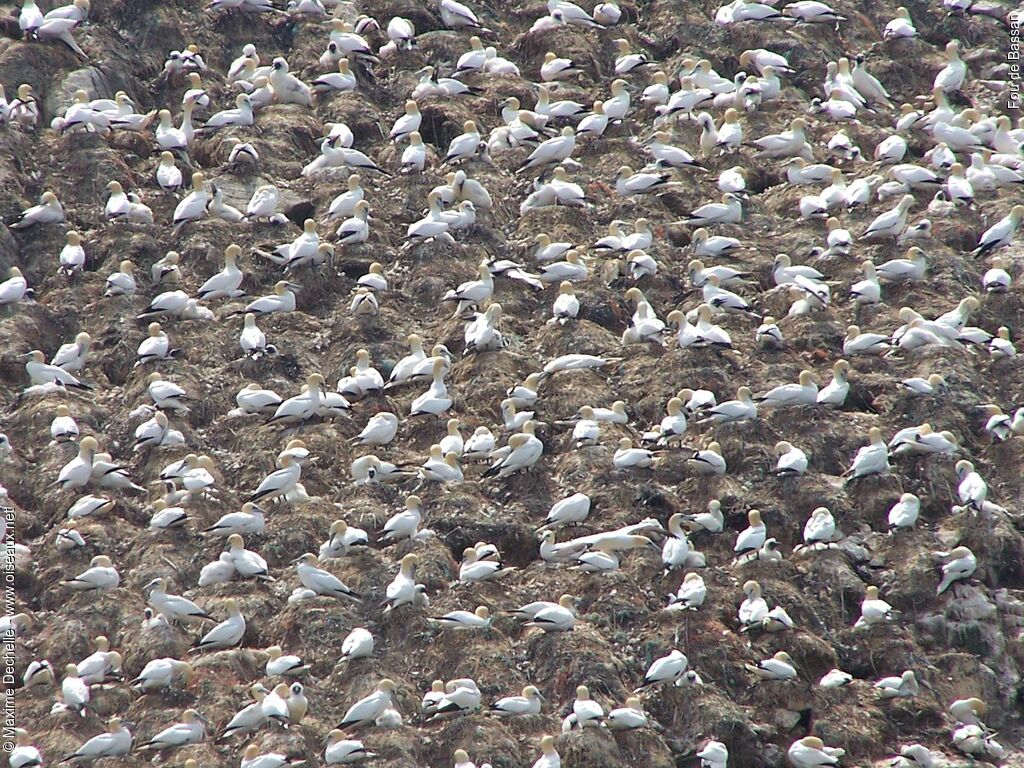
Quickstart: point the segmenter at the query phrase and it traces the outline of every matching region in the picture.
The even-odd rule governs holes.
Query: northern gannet
[[[131,751],[133,738],[128,728],[123,726],[120,718],[115,717],[108,720],[108,730],[90,739],[84,743],[73,753],[64,759],[64,761],[78,760],[90,762],[107,757],[120,757],[126,755]]]
[[[670,91],[668,84],[668,77],[664,71],[656,70],[651,75],[651,84],[645,88],[640,99],[644,105],[653,107],[665,105],[669,99]],[[656,135],[654,141],[663,142],[670,140],[670,136],[666,131]]]
[[[348,59],[341,56],[336,63],[337,71],[325,73],[314,80],[311,87],[313,92],[320,94],[328,93],[332,91],[354,91],[357,87],[357,80],[355,74],[351,71]]]
[[[288,688],[288,697],[285,701],[285,705],[288,710],[288,721],[293,724],[301,723],[309,709],[309,700],[306,698],[302,683],[292,683]]]
[[[65,234],[67,240],[58,257],[60,273],[69,276],[84,269],[86,259],[86,255],[82,245],[82,237],[77,231],[70,231]]]
[[[97,516],[110,511],[114,508],[115,502],[104,497],[89,495],[85,495],[76,500],[67,511],[67,516],[72,523],[77,518],[93,516]],[[74,538],[72,531],[65,535],[69,538]],[[83,440],[91,438],[84,438]]]
[[[988,346],[993,360],[1016,358],[1017,352],[1010,338],[1010,332],[1008,326],[1000,326],[995,336],[989,339]]]
[[[933,83],[933,87],[947,93],[960,90],[967,75],[967,66],[959,57],[959,41],[951,40],[945,46],[946,64],[937,74]]]
[[[603,707],[594,699],[590,695],[589,689],[582,685],[576,687],[576,696],[572,706],[572,713],[563,724],[563,732],[574,728],[598,727],[602,724],[605,714]]]
[[[726,768],[728,762],[729,754],[727,746],[722,742],[712,739],[707,741],[701,750],[697,754],[701,761],[701,768]]]
[[[817,507],[805,524],[803,531],[803,541],[805,545],[814,548],[821,544],[828,548],[831,543],[836,540],[836,523],[831,511],[826,507]]]
[[[363,726],[372,724],[386,709],[393,705],[396,691],[396,685],[392,680],[385,678],[380,681],[375,691],[359,700],[348,709],[339,726],[339,730],[355,726]]]
[[[80,679],[76,664],[69,664],[65,666],[64,675],[61,686],[61,698],[64,709],[84,717],[89,706],[91,696],[89,686]]]
[[[669,534],[663,543],[661,556],[665,571],[669,572],[686,564],[691,550],[690,543],[682,526],[684,515],[680,513],[675,513],[669,519],[667,526]]]
[[[498,559],[482,559],[476,548],[468,546],[463,552],[463,559],[459,571],[459,582],[466,583],[500,578],[515,570],[515,568],[503,566]]]
[[[240,644],[246,629],[246,622],[239,609],[237,601],[229,597],[224,606],[229,616],[226,620],[218,624],[193,645],[192,649],[197,651],[208,650],[220,650],[230,648]],[[232,554],[232,558],[237,570],[244,576],[251,574],[242,572],[238,557]]]
[[[609,123],[609,119],[604,110],[604,106],[602,101],[598,100],[593,103],[592,111],[588,114],[577,124],[576,131],[577,138],[597,138],[603,135]]]
[[[707,511],[684,516],[686,526],[692,531],[706,531],[712,533],[720,533],[724,528],[724,519],[721,510],[721,503],[716,499],[712,499],[707,506]]]
[[[225,739],[236,734],[245,734],[257,731],[266,725],[268,721],[266,714],[262,711],[262,703],[268,692],[262,684],[258,683],[249,687],[248,692],[253,701],[234,714],[218,738]],[[270,673],[269,668],[271,661],[267,662],[268,677],[279,673]],[[268,651],[275,648],[280,655],[280,647],[272,646]]]
[[[674,595],[670,595],[667,610],[697,610],[703,605],[707,595],[707,589],[703,578],[698,574],[690,572],[686,574]]]
[[[866,229],[859,239],[878,238],[890,237],[895,238],[902,234],[906,227],[907,213],[915,201],[912,195],[904,195],[896,207],[876,217]]]
[[[571,542],[558,544],[555,539],[555,531],[546,528],[543,532],[539,531],[541,540],[539,547],[539,553],[542,560],[546,562],[555,563],[569,562],[575,560],[585,552],[587,545]]]
[[[861,604],[861,614],[854,625],[856,629],[866,628],[870,626],[892,620],[895,616],[895,611],[889,603],[879,598],[879,589],[875,586],[868,586],[865,593],[865,597]]]
[[[614,0],[607,0],[604,2],[599,2],[594,8],[592,14],[594,21],[604,26],[609,26],[617,24],[621,18],[622,11]]]
[[[712,273],[706,276],[702,288],[702,299],[706,305],[719,312],[753,315],[756,317],[748,302],[737,294],[727,289],[721,287],[721,282],[719,277]]]
[[[9,766],[13,768],[33,768],[44,765],[43,758],[38,748],[33,745],[27,731],[17,727],[14,731],[14,742],[8,758]]]
[[[762,321],[761,325],[755,330],[755,340],[761,349],[772,350],[777,350],[782,348],[784,342],[782,332],[777,323],[776,318],[769,316],[765,316]]]
[[[356,627],[351,630],[343,641],[341,651],[342,651],[341,660],[346,660],[350,661],[359,658],[363,658],[371,656],[375,645],[373,636],[367,629],[360,627]]]
[[[160,188],[166,191],[171,191],[181,188],[183,184],[183,177],[181,171],[175,166],[175,158],[171,152],[166,150],[161,153],[159,162],[156,171],[156,179]]]
[[[399,572],[387,587],[385,593],[386,598],[385,603],[388,612],[406,604],[410,604],[416,602],[417,586],[415,575],[415,569],[421,559],[411,552],[403,557],[400,566]]]
[[[454,137],[451,141],[445,155],[444,163],[468,159],[476,156],[480,147],[481,137],[474,120],[466,120],[463,125],[463,133]]]
[[[261,708],[268,721],[273,721],[286,728],[290,721],[288,706],[289,685],[284,682],[275,686],[270,693],[265,696],[261,702]]]
[[[437,705],[444,696],[444,680],[434,680],[430,685],[430,690],[423,694],[423,698],[420,702],[420,712],[426,715],[433,715],[437,710]]]
[[[158,658],[147,663],[138,676],[129,683],[137,690],[144,691],[167,689],[174,687],[179,687],[183,688],[189,684],[193,677],[193,669],[189,663],[169,658]],[[159,614],[162,618],[164,614]],[[165,624],[167,619],[164,617]]]
[[[429,621],[444,627],[454,629],[473,629],[488,628],[492,625],[489,610],[486,606],[480,606],[473,612],[462,610],[451,611],[439,617],[429,617]]]
[[[349,313],[355,317],[361,318],[376,317],[379,312],[379,302],[374,292],[364,287],[357,287],[354,292],[349,307]]]
[[[544,56],[544,60],[540,68],[541,81],[548,82],[570,79],[580,74],[580,71],[574,62],[570,59],[558,57],[555,53],[548,51]],[[620,41],[615,41],[617,45]]]
[[[98,445],[96,440],[90,436],[85,436],[79,443],[78,455],[63,466],[54,485],[60,485],[64,490],[83,487],[89,483],[91,479],[93,466]],[[106,504],[108,500],[104,499],[101,506]],[[69,517],[74,517],[69,510]]]
[[[207,208],[208,213],[214,218],[231,223],[236,223],[243,220],[245,216],[240,210],[224,202],[223,197],[223,191],[217,183],[211,183],[212,197],[209,202]]]
[[[730,108],[725,111],[722,124],[717,130],[717,139],[716,146],[722,154],[729,152],[735,152],[743,141],[743,130],[739,120],[739,114],[734,108]]]
[[[422,116],[418,108],[416,101],[412,100],[405,101],[405,113],[395,121],[389,133],[388,138],[395,142],[399,142],[409,138],[413,132],[418,132],[420,128],[422,120]]]
[[[366,425],[357,437],[353,438],[349,441],[362,445],[370,445],[375,446],[388,444],[393,440],[397,433],[399,425],[399,419],[395,414],[388,412],[379,412],[370,418]]]
[[[176,230],[180,228],[190,221],[196,221],[206,216],[209,198],[204,175],[198,171],[192,174],[192,191],[178,203],[174,211],[172,221],[175,226]]]
[[[268,78],[276,102],[284,104],[296,104],[307,107],[312,107],[312,99],[310,87],[290,73],[288,63],[283,57],[278,57],[273,60]]]
[[[896,698],[909,698],[917,695],[920,691],[920,686],[912,670],[906,670],[901,675],[882,678],[873,685],[874,689],[878,691],[881,698],[885,699]]]
[[[780,681],[793,679],[797,677],[797,672],[788,653],[784,651],[779,651],[769,658],[760,661],[756,664],[744,664],[745,668],[758,679]]]
[[[724,193],[721,199],[721,203],[709,203],[699,207],[689,214],[683,223],[702,227],[710,224],[731,223],[736,223],[742,220],[743,215],[742,202],[740,197],[732,193]]]
[[[554,745],[554,738],[548,734],[542,737],[540,742],[541,754],[533,764],[531,768],[561,768],[561,758]]]
[[[920,248],[914,246],[909,249],[906,258],[900,259],[893,259],[875,267],[875,272],[880,281],[895,282],[909,281],[914,282],[923,280],[927,266],[926,256]]]
[[[890,337],[884,334],[861,332],[859,326],[851,325],[847,327],[842,349],[842,353],[849,356],[865,354],[870,355],[881,355],[890,349]]]
[[[990,260],[991,267],[984,274],[982,278],[982,286],[987,293],[1005,293],[1008,289],[1012,281],[1010,274],[1006,271],[1006,267],[1009,266],[1008,262],[1000,257],[996,256]]]
[[[180,254],[175,251],[168,251],[163,258],[156,261],[150,268],[150,272],[151,280],[154,286],[176,285],[181,282],[180,261]]]
[[[243,311],[257,315],[268,314],[278,312],[290,312],[296,309],[296,292],[300,287],[287,281],[278,281],[274,286],[273,294],[260,297],[246,305]]]
[[[346,182],[347,186],[346,191],[338,195],[332,200],[326,216],[327,220],[338,218],[348,218],[354,216],[356,204],[365,199],[365,192],[360,183],[360,178],[358,174],[351,174]]]
[[[817,737],[808,736],[794,742],[787,751],[788,758],[795,768],[817,768],[821,766],[827,766],[838,765],[839,758],[846,754],[843,749],[827,747],[821,739]]]
[[[542,142],[531,154],[517,171],[521,171],[544,165],[558,164],[569,158],[575,148],[576,143],[575,130],[570,126],[565,126],[562,130],[560,135]]]
[[[888,474],[890,467],[888,460],[888,448],[882,436],[881,430],[876,427],[871,427],[868,436],[869,444],[859,449],[849,469],[844,472],[843,476],[853,479],[878,474]]]
[[[113,566],[110,558],[104,555],[98,555],[91,559],[89,568],[69,581],[61,582],[75,591],[87,591],[100,593],[116,589],[120,583],[120,576]]]
[[[96,650],[81,661],[76,666],[78,675],[84,683],[91,685],[105,682],[119,675],[122,658],[119,653],[111,651],[107,637],[101,635],[96,637],[93,642]]]
[[[687,429],[687,419],[683,401],[677,397],[669,398],[666,407],[666,416],[655,426],[650,429],[643,437],[643,442],[655,442],[662,446],[680,443]]]
[[[806,136],[805,131],[807,124],[803,118],[794,118],[790,124],[790,129],[779,134],[769,135],[755,140],[754,144],[759,147],[761,156],[772,158],[781,158],[799,156],[810,160],[810,147],[806,142]]]
[[[23,276],[22,272],[16,266],[11,266],[9,270],[9,275],[8,279],[0,283],[0,307],[10,304],[16,304],[27,297],[32,297],[33,291],[27,287],[27,282]]]
[[[76,336],[74,342],[62,344],[50,361],[50,366],[55,366],[71,373],[75,373],[81,371],[85,364],[86,359],[92,340],[90,334],[80,331]]]
[[[482,695],[475,681],[469,678],[462,678],[448,681],[445,685],[443,694],[437,702],[431,719],[437,719],[468,714],[480,709],[482,699]]]
[[[940,595],[957,582],[968,579],[973,575],[977,567],[977,560],[973,552],[968,547],[960,546],[948,552],[935,553],[940,557],[944,558],[946,562],[942,567],[943,577],[937,589],[936,595]]]
[[[110,454],[102,453],[95,453],[91,471],[91,481],[104,488],[115,488],[145,493],[145,489],[133,483],[124,467],[116,463],[112,463]]]
[[[343,598],[358,603],[362,602],[360,596],[348,587],[339,579],[329,572],[319,567],[319,562],[317,556],[307,552],[297,560],[296,571],[302,585],[320,595]]]
[[[490,714],[500,717],[522,716],[540,713],[543,699],[538,689],[531,684],[523,688],[521,696],[514,696],[502,698],[493,703],[488,711]]]
[[[290,456],[286,456],[280,468],[265,477],[254,492],[248,498],[248,502],[271,501],[284,497],[293,490],[301,477],[302,466]]]
[[[797,477],[806,472],[808,461],[806,454],[801,449],[797,448],[787,441],[780,441],[774,446],[773,453],[778,457],[775,468],[775,474],[779,477]]]
[[[781,385],[773,388],[763,395],[757,397],[756,399],[760,407],[781,407],[797,405],[813,405],[816,401],[819,389],[813,378],[813,372],[804,369],[799,376],[798,383]]]
[[[345,739],[342,731],[335,729],[328,733],[324,754],[325,764],[329,765],[350,764],[375,758],[377,754],[367,749],[361,740]]]
[[[251,502],[245,502],[240,512],[229,512],[223,515],[212,526],[202,529],[205,535],[218,537],[227,537],[233,534],[259,534],[264,528],[263,510]]]
[[[283,401],[273,390],[262,389],[258,384],[252,383],[241,389],[236,395],[235,400],[241,414],[250,414],[263,413],[269,415],[274,414]]]
[[[274,581],[269,575],[269,569],[266,560],[256,552],[246,549],[241,534],[233,533],[227,537],[227,549],[228,557],[237,573],[244,578],[257,578],[264,581]]]
[[[849,685],[854,680],[853,676],[837,668],[833,668],[820,679],[818,683],[819,687],[829,689],[833,689],[843,687]]]
[[[704,475],[724,475],[726,470],[725,457],[722,456],[722,445],[713,439],[705,449],[694,451],[686,461],[697,474]]]
[[[1024,205],[1015,205],[1009,213],[986,230],[979,239],[978,245],[972,253],[973,256],[985,256],[1010,244],[1017,231],[1024,216]]]
[[[153,512],[149,525],[150,530],[157,531],[164,531],[183,527],[190,517],[184,508],[177,506],[169,506],[164,499],[157,499],[151,505]]]
[[[650,468],[656,463],[653,452],[645,448],[638,448],[634,447],[631,439],[623,437],[619,440],[617,448],[613,455],[613,466],[619,470],[638,468]]]
[[[1006,750],[999,742],[995,741],[994,737],[980,726],[974,725],[963,725],[954,732],[952,737],[953,745],[961,752],[972,758],[980,757],[989,759],[996,763],[1005,758]]]
[[[168,594],[166,590],[167,583],[164,578],[158,577],[150,582],[143,588],[148,594],[148,602],[151,607],[165,616],[170,620],[180,623],[195,623],[215,620],[210,616],[194,602],[178,595]]]
[[[41,195],[39,204],[25,209],[17,220],[8,226],[12,229],[26,229],[39,224],[51,224],[64,222],[64,211],[62,206],[54,193],[50,191],[46,191]]]
[[[406,50],[414,47],[416,34],[413,22],[406,18],[399,16],[395,16],[390,19],[385,30],[390,41],[395,44],[397,50]]]
[[[700,167],[700,165],[688,151],[672,144],[671,134],[659,130],[647,144],[648,150],[659,168],[671,168]],[[735,188],[735,185],[728,188],[723,188],[720,177],[719,187],[724,192],[728,191],[735,192],[742,191],[743,187]],[[725,171],[723,176],[729,172]]]
[[[577,618],[574,606],[575,598],[570,595],[562,595],[556,603],[540,601],[528,604],[512,612],[519,617],[528,619],[526,625],[541,628],[544,632],[565,631],[570,631],[574,628]]]
[[[899,7],[894,18],[887,23],[883,31],[883,39],[887,40],[918,37],[918,32],[906,7]]]
[[[431,368],[432,381],[428,390],[413,400],[410,409],[410,416],[429,415],[439,416],[445,413],[452,405],[452,401],[449,395],[444,381],[444,377],[447,370],[447,362],[440,358],[436,358],[431,361]]]
[[[18,16],[18,25],[21,31],[25,34],[26,38],[31,38],[43,23],[44,17],[35,0],[24,0],[21,10]]]
[[[976,698],[970,698],[966,699],[960,699],[953,702],[948,709],[949,714],[961,725],[974,725],[984,727],[984,724],[981,718],[987,713],[988,708],[983,700]]]
[[[764,544],[767,536],[766,527],[762,520],[760,510],[752,509],[747,513],[748,527],[741,531],[737,536],[733,551],[736,553],[737,557],[741,557],[758,549]]]
[[[255,360],[268,353],[276,353],[276,346],[267,343],[265,334],[256,324],[256,315],[247,312],[244,317],[244,323],[239,339],[239,344],[244,354],[251,359]]]
[[[205,739],[205,719],[195,709],[188,709],[183,712],[182,721],[174,724],[154,735],[149,740],[137,746],[139,751],[147,749],[164,750],[200,743]]]
[[[675,682],[686,672],[688,665],[688,657],[677,649],[673,649],[668,654],[653,661],[649,667],[641,684],[635,692],[641,691],[647,688]]]

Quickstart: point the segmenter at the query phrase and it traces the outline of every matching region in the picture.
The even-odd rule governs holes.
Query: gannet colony
[[[1021,123],[1020,8],[990,0],[879,1],[510,0],[20,0],[5,7],[0,25],[0,493],[4,554],[4,755],[9,766],[260,768],[362,764],[392,768],[710,768],[1024,766],[1024,382],[1016,346],[1024,329],[1024,127]]]

